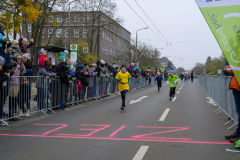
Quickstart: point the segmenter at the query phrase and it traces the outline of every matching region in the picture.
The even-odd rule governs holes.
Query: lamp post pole
[[[137,39],[138,35],[137,32],[144,29],[148,29],[148,27],[140,29],[139,28],[136,32],[136,54],[137,52]],[[131,62],[132,64],[133,55],[132,53],[131,56]]]
[[[68,22],[68,45],[69,51],[71,49],[70,46],[70,4],[72,3],[69,3],[69,9]]]

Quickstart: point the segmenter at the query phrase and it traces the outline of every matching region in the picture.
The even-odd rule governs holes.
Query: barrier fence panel
[[[225,125],[231,121],[235,122],[234,123],[231,127],[227,128],[229,129],[233,127],[234,125],[238,124],[238,116],[236,112],[235,100],[234,99],[232,90],[229,90],[229,85],[231,81],[232,77],[228,77],[224,76],[225,77],[213,76],[208,76],[202,75],[198,77],[198,82],[201,86],[207,93],[212,99],[220,108],[221,109],[217,114],[221,112],[222,111],[226,113],[231,119],[231,120],[226,123],[225,124]]]
[[[49,110],[55,113],[53,110],[54,108],[61,107],[62,102],[66,105],[64,106],[79,104],[84,101],[89,100],[102,98],[106,96],[111,96],[120,93],[118,89],[119,81],[118,83],[114,77],[91,77],[87,78],[88,86],[83,85],[80,80],[74,79],[70,84],[64,84],[58,76],[54,77],[34,76],[22,76],[16,77],[10,77],[7,81],[3,83],[3,87],[0,91],[0,122],[3,122],[7,124],[5,121],[16,117],[27,116],[34,113],[41,113],[45,114]],[[131,79],[130,90],[135,90],[135,89],[154,84],[155,78],[153,76],[146,79],[146,77],[138,76],[140,77],[132,77]]]

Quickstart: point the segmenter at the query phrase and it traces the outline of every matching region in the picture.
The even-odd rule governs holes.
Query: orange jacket
[[[230,66],[227,66],[226,68],[226,72],[233,74],[233,76],[230,83],[229,88],[232,89],[240,90],[240,86],[237,80],[237,79],[234,74]]]

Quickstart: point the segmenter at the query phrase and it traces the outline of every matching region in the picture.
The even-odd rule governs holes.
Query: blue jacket
[[[155,81],[160,82],[163,80],[162,76],[160,75],[161,76],[157,76],[155,79]]]
[[[26,76],[32,76],[32,69],[26,69],[25,77]]]
[[[111,70],[112,75],[113,73],[113,77],[116,77],[116,73],[115,68],[112,67]]]
[[[0,43],[0,48],[4,47],[3,46],[3,45],[2,41],[4,41],[4,35],[3,37],[2,33],[0,33],[0,40],[2,40],[1,42]]]
[[[75,77],[75,74],[77,73],[70,71],[69,70],[69,74],[73,77]]]

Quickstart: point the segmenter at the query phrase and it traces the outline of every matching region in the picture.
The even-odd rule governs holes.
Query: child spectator
[[[28,40],[27,39],[23,37],[23,35],[20,36],[22,37],[18,40],[19,42],[19,44],[21,52],[27,53],[27,48],[29,48],[33,45],[34,39],[32,38],[30,43],[28,45]]]
[[[47,55],[47,51],[42,48],[41,51],[42,54],[39,54],[39,65],[42,69],[44,66],[46,61],[48,61]]]
[[[22,53],[19,47],[19,43],[18,40],[14,40],[10,43],[12,43],[12,50],[10,52],[10,59],[13,60],[14,59],[14,55],[17,54],[21,55],[22,57]]]

